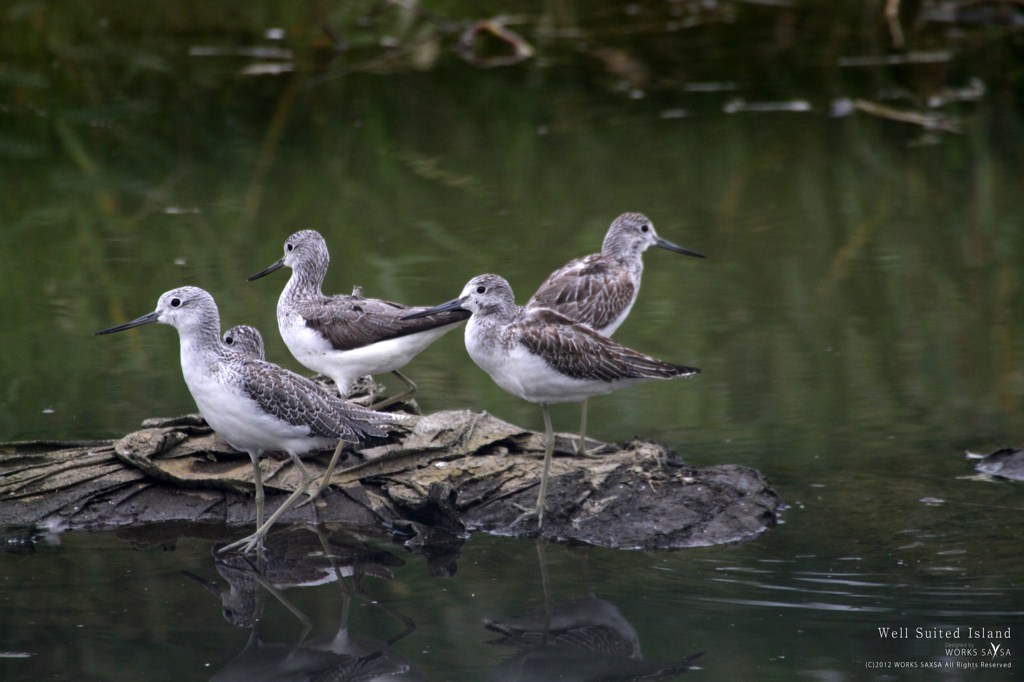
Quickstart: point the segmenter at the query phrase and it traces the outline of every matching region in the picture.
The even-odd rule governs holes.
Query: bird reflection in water
[[[642,657],[639,639],[635,630],[612,603],[594,596],[569,599],[552,604],[543,541],[538,541],[538,547],[545,601],[542,610],[523,616],[485,620],[486,628],[503,636],[489,643],[513,647],[517,652],[498,665],[487,678],[489,682],[541,682],[559,680],[563,682],[654,682],[678,677],[692,667],[692,663],[701,653],[676,661],[646,661]]]
[[[213,550],[217,570],[230,587],[222,588],[188,572],[182,572],[221,598],[225,620],[234,625],[253,629],[244,650],[210,679],[217,682],[280,682],[302,680],[312,682],[369,682],[386,679],[393,682],[418,682],[426,679],[393,645],[416,630],[415,624],[402,614],[376,600],[371,600],[374,605],[404,623],[403,632],[387,641],[351,635],[348,628],[348,618],[353,595],[369,598],[361,584],[362,577],[367,575],[385,579],[393,577],[389,568],[404,565],[404,561],[385,551],[375,549],[350,536],[329,535],[320,529],[291,527],[267,536],[265,549],[254,557],[218,555],[216,545]],[[283,595],[283,590],[293,587],[313,586],[335,581],[339,584],[342,606],[339,628],[333,636],[309,637],[313,622]],[[294,644],[270,643],[260,638],[259,629],[266,594],[270,594],[300,621],[303,629]]]

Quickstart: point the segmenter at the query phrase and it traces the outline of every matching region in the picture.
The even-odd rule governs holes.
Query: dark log
[[[333,522],[392,531],[430,555],[429,546],[459,541],[467,529],[514,536],[576,541],[608,547],[655,550],[746,541],[775,526],[781,501],[761,472],[732,464],[700,468],[683,463],[674,451],[653,441],[632,440],[620,448],[591,441],[589,449],[607,453],[599,459],[575,458],[573,438],[557,435],[544,527],[538,532],[535,519],[515,523],[521,512],[513,505],[534,506],[540,479],[543,435],[502,421],[486,413],[447,411],[425,416],[411,415],[407,424],[392,429],[388,439],[348,446],[331,488],[315,504],[288,511],[283,521],[318,523]],[[166,420],[148,420],[142,429],[115,441],[9,443],[0,445],[0,526],[50,530],[100,530],[185,522],[219,528],[222,535],[249,529],[255,518],[251,461],[211,431],[197,414]],[[268,456],[260,460],[270,510],[300,482],[299,473],[285,456]],[[331,451],[305,460],[313,472],[323,472]]]

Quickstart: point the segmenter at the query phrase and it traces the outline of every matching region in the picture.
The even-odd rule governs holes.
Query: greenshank
[[[430,309],[406,315],[413,318],[458,310],[469,310],[472,314],[465,331],[465,345],[470,356],[502,389],[525,400],[541,404],[546,431],[545,455],[538,501],[535,510],[527,510],[517,521],[535,514],[542,525],[548,477],[553,449],[554,437],[548,406],[552,403],[578,402],[592,396],[606,394],[637,383],[655,379],[672,379],[697,374],[699,369],[667,363],[630,349],[554,311],[543,308],[528,309],[516,305],[511,287],[502,277],[489,274],[472,278],[458,298]]]
[[[200,411],[208,424],[234,448],[248,453],[253,463],[257,510],[257,532],[223,549],[242,547],[245,554],[259,544],[273,523],[308,489],[315,478],[300,460],[301,455],[335,447],[334,455],[323,480],[328,481],[344,442],[356,442],[365,437],[386,437],[387,433],[377,426],[402,419],[398,415],[375,412],[341,400],[321,389],[311,381],[271,363],[248,358],[230,348],[221,340],[219,312],[212,295],[197,287],[183,287],[163,293],[155,311],[127,323],[100,331],[98,335],[108,334],[155,322],[172,325],[178,330],[181,348],[181,365],[185,381]],[[285,451],[303,475],[303,482],[267,521],[263,521],[264,492],[258,458],[264,451]]]
[[[433,315],[418,315],[416,320],[407,320],[402,316],[426,310],[388,301],[366,298],[358,291],[350,295],[324,296],[322,286],[330,260],[326,243],[321,234],[313,230],[303,230],[292,235],[285,241],[283,257],[264,270],[249,278],[251,282],[283,267],[292,267],[292,274],[280,297],[277,308],[278,325],[283,339],[296,360],[313,371],[325,374],[335,381],[342,396],[347,396],[354,382],[363,375],[391,372],[406,384],[406,392],[372,406],[376,410],[407,399],[415,393],[416,385],[398,371],[432,343],[469,317],[469,312],[459,310]]]
[[[614,220],[606,233],[601,252],[573,260],[549,276],[525,306],[527,309],[544,308],[552,310],[607,337],[611,337],[629,314],[638,296],[643,269],[643,253],[652,245],[690,256],[705,258],[703,254],[683,248],[658,236],[651,221],[641,213],[624,213]],[[581,422],[578,455],[586,455],[585,438],[587,415],[587,400],[581,402]]]
[[[223,342],[230,349],[248,359],[265,361],[265,350],[262,336],[258,330],[248,325],[239,325],[226,331],[223,336]]]

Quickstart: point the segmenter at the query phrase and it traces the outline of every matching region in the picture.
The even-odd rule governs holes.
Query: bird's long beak
[[[283,257],[267,268],[260,272],[250,277],[249,277],[247,281],[253,281],[260,278],[265,276],[279,269],[285,265]]]
[[[96,335],[103,335],[121,331],[147,324],[158,322],[159,312],[155,311],[127,323],[97,332]]]
[[[206,589],[219,597],[222,597],[222,591],[215,585],[196,575],[185,570],[181,570],[180,572],[187,577],[198,583]]]
[[[702,258],[706,258],[706,256],[702,254],[679,246],[671,242],[660,237],[655,240],[655,245],[662,248],[687,255]]]
[[[440,313],[462,309],[463,298],[457,298],[450,301],[434,307],[423,310],[403,316],[401,319],[406,320],[420,318]]]

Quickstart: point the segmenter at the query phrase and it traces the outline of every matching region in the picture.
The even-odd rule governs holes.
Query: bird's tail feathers
[[[346,407],[348,413],[352,418],[372,424],[384,424],[401,423],[409,420],[412,416],[401,413],[376,411],[349,403]]]
[[[637,378],[654,378],[667,379],[690,376],[694,374],[700,373],[701,369],[669,363],[640,353],[636,353],[628,358],[632,370]]]
[[[701,373],[701,369],[699,368],[690,367],[679,365],[673,365],[677,373],[673,376],[682,377],[689,376]]]

